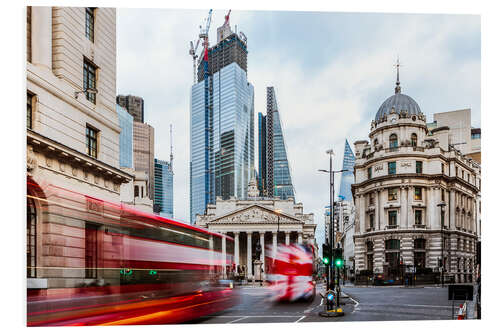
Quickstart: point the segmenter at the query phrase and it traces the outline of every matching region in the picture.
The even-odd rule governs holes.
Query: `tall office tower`
[[[118,115],[119,123],[121,131],[119,137],[119,147],[120,167],[128,168],[133,169],[133,116],[128,113],[126,109],[117,104],[116,107]]]
[[[154,185],[154,128],[148,124],[134,121],[133,126],[133,146],[134,164],[135,170],[147,172],[148,178],[148,191],[147,196],[151,199],[153,199]]]
[[[258,116],[259,138],[259,178],[258,183],[261,196],[268,197],[278,196],[282,199],[292,198],[295,200],[295,192],[292,182],[291,175],[282,128],[276,95],[274,87],[267,87],[267,113],[265,116],[260,112]]]
[[[224,25],[218,29],[218,43],[207,50],[207,59],[202,61],[198,69],[198,83],[194,84],[191,89],[190,156],[190,209],[191,223],[195,222],[196,214],[204,214],[207,203],[215,203],[216,195],[226,199],[233,197],[243,199],[247,197],[247,186],[254,170],[254,88],[247,80],[246,62],[247,54],[246,38],[241,37],[230,30],[228,15]]]
[[[340,200],[347,201],[352,201],[353,199],[352,197],[351,186],[354,182],[354,171],[355,157],[346,138],[345,143],[343,161],[343,165],[342,169],[349,171],[342,172],[340,184],[340,188],[338,196]]]
[[[122,95],[118,95],[116,98],[116,103],[123,107],[134,117],[134,121],[144,123],[144,102],[143,98],[137,96],[127,95],[128,96]]]
[[[154,193],[154,202],[155,212],[159,214],[164,217],[173,217],[173,171],[171,162],[160,160],[155,158],[155,170]]]

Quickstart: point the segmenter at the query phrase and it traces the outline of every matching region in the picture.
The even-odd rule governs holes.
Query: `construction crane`
[[[196,53],[201,40],[203,40],[204,52],[204,59],[206,54],[207,61],[208,59],[208,34],[211,22],[212,13],[212,9],[210,9],[206,23],[204,29],[200,24],[200,32],[195,45],[194,41],[190,41],[190,46],[189,53],[193,59],[193,83],[196,83],[196,70],[199,65],[203,59],[201,58],[197,62],[198,55]]]
[[[172,128],[172,124],[170,124],[170,169],[172,172],[173,175],[173,141]]]
[[[225,24],[229,24],[229,19],[231,11],[231,8],[227,14],[226,16],[225,14],[225,20],[224,24],[227,25]]]

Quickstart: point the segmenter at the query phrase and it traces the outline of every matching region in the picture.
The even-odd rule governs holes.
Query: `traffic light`
[[[330,263],[331,254],[330,251],[330,246],[328,243],[324,243],[322,247],[323,253],[323,262],[325,265],[329,265]]]
[[[326,304],[327,310],[332,310],[335,303],[335,295],[334,291],[330,290],[328,290],[326,294]]]
[[[338,268],[342,268],[344,265],[343,253],[343,249],[341,248],[335,248],[334,251],[333,257],[334,265]]]

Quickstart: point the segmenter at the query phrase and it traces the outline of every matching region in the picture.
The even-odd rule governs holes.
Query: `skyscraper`
[[[157,212],[162,216],[167,217],[173,217],[173,172],[172,165],[171,161],[169,162],[161,160],[155,158],[155,170],[154,193],[154,205],[158,208]]]
[[[135,121],[143,123],[144,121],[144,102],[143,98],[137,96],[127,95],[128,96],[121,95],[116,96],[116,103],[124,108],[133,116]]]
[[[116,107],[118,115],[119,123],[121,131],[119,137],[119,147],[120,167],[123,167],[133,169],[133,116],[128,113],[126,109],[117,104],[116,103]]]
[[[354,171],[355,157],[353,153],[346,138],[345,143],[343,161],[343,165],[342,169],[349,170],[341,173],[341,179],[340,184],[339,195],[338,196],[340,200],[347,201],[352,201],[353,199],[352,197],[351,186],[354,182]]]
[[[148,177],[148,191],[147,196],[151,199],[153,199],[154,183],[154,128],[148,124],[134,121],[133,126],[133,144],[134,166],[135,170],[147,172]]]
[[[216,45],[208,49],[206,62],[202,61],[198,69],[198,83],[194,84],[191,89],[190,156],[190,207],[191,223],[194,223],[196,214],[203,214],[207,204],[215,202],[215,197],[220,196],[225,199],[232,196],[242,199],[247,197],[247,186],[254,169],[254,91],[253,87],[247,80],[246,64],[247,50],[246,40],[231,31],[229,24],[229,17],[227,16],[223,26],[218,29],[218,41]]]
[[[261,196],[273,197],[278,196],[282,199],[293,198],[295,201],[295,194],[292,182],[291,175],[282,128],[278,105],[274,87],[267,87],[267,113],[265,116],[260,112],[258,116],[259,138],[259,178],[258,183]]]

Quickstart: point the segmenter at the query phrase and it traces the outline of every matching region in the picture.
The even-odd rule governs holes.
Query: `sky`
[[[409,95],[416,101],[430,123],[434,113],[470,108],[472,113],[472,127],[481,127],[480,75],[481,43],[481,28],[479,15],[334,13],[330,12],[245,11],[232,10],[230,17],[231,28],[244,32],[248,39],[248,79],[255,88],[255,122],[256,126],[258,112],[266,113],[265,93],[268,86],[275,86],[297,201],[304,204],[304,213],[314,213],[319,244],[323,238],[324,208],[329,202],[328,175],[316,170],[328,168],[329,160],[326,150],[333,148],[335,152],[334,169],[341,169],[344,144],[346,138],[354,151],[353,142],[368,138],[370,125],[380,105],[393,94],[396,78],[395,62],[398,56],[401,62],[400,75],[402,93]],[[174,214],[176,219],[189,222],[189,150],[190,90],[193,83],[192,59],[189,53],[189,41],[196,40],[209,10],[131,9],[117,9],[117,94],[130,94],[143,97],[145,102],[145,121],[155,128],[155,157],[168,161],[170,152],[169,124],[173,124]],[[222,25],[227,10],[214,10],[209,36],[212,46],[216,38],[216,28]],[[335,179],[338,194],[339,174]],[[258,167],[258,155],[256,151],[255,166]]]

